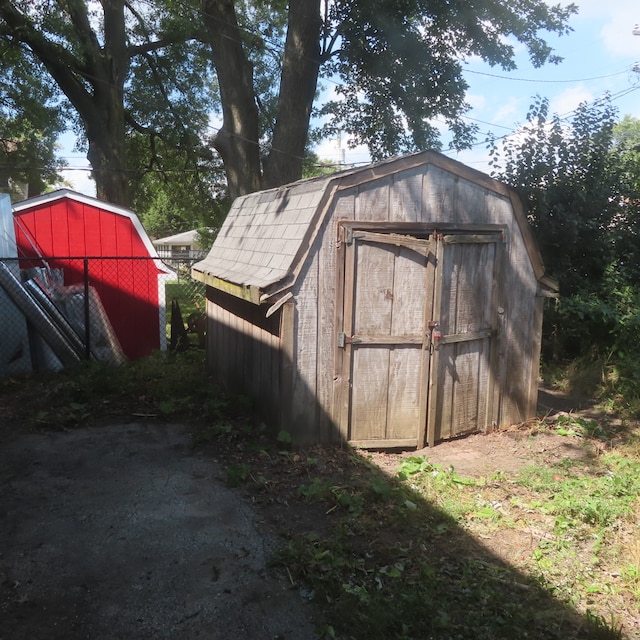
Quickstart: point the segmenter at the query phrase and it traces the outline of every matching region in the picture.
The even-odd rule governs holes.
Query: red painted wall
[[[100,207],[99,200],[93,205],[66,197],[39,204],[37,197],[34,204],[14,211],[17,246],[22,268],[43,264],[25,259],[43,256],[50,267],[64,269],[64,285],[84,284],[84,257],[88,258],[89,280],[99,295],[114,330],[127,357],[134,359],[147,355],[161,346],[160,334],[158,276],[162,272],[152,257],[132,218]]]

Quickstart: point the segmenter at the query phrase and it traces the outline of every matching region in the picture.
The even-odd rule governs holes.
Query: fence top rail
[[[51,255],[47,256],[35,255],[33,256],[14,256],[0,257],[0,261],[35,261],[70,260],[152,260],[150,261],[161,259],[157,256],[66,256],[68,255],[60,256]],[[182,261],[187,262],[191,261],[195,262],[197,259],[185,258],[176,258],[175,261]]]

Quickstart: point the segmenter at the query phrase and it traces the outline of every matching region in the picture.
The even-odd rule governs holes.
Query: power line
[[[551,80],[527,78],[521,78],[471,70],[469,69],[462,69],[463,73],[467,73],[500,79],[528,83],[566,84],[591,81],[605,79],[622,75],[628,73],[629,68],[625,68],[625,70],[606,75],[587,77],[588,78],[571,79]]]

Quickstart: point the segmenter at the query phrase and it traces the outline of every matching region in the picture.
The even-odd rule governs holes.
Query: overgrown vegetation
[[[494,175],[519,190],[548,270],[560,283],[560,299],[549,301],[545,310],[543,357],[547,371],[558,380],[558,374],[572,389],[634,416],[640,415],[640,342],[637,338],[640,325],[640,215],[640,121],[628,116],[617,123],[617,111],[607,99],[591,104],[582,104],[569,121],[549,113],[548,100],[538,99],[529,112],[528,122],[519,137],[513,137],[504,145],[492,144]]]
[[[320,631],[324,638],[361,639],[563,639],[631,639],[640,628],[640,543],[636,535],[640,521],[640,432],[631,422],[614,428],[610,423],[566,414],[551,425],[540,423],[513,434],[527,444],[551,429],[582,455],[550,466],[541,462],[514,474],[498,472],[489,477],[464,477],[414,454],[397,458],[399,464],[386,474],[374,463],[375,455],[342,448],[322,447],[293,451],[286,433],[272,434],[251,415],[250,401],[225,394],[205,375],[203,352],[193,349],[180,354],[162,353],[116,368],[92,362],[55,375],[0,380],[4,429],[22,427],[66,429],[120,419],[174,421],[191,425],[195,445],[227,465],[227,484],[246,494],[281,537],[281,550],[272,558],[302,599],[320,607],[325,620]]]
[[[638,545],[636,538],[640,508],[640,466],[633,438],[604,455],[551,466],[532,465],[515,475],[500,473],[493,477],[466,478],[417,456],[404,458],[394,477],[386,477],[368,463],[366,454],[352,453],[340,476],[319,477],[314,474],[298,490],[301,500],[320,502],[333,521],[329,534],[292,535],[276,561],[288,571],[294,584],[326,607],[329,620],[324,636],[347,638],[633,638],[638,631]],[[558,429],[587,446],[594,431],[601,437],[613,435],[589,424],[564,422]]]

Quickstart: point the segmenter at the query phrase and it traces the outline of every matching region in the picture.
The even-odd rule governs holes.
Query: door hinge
[[[344,332],[339,332],[337,336],[337,345],[338,347],[343,348],[348,344],[352,344],[353,340],[353,336],[349,336]]]

